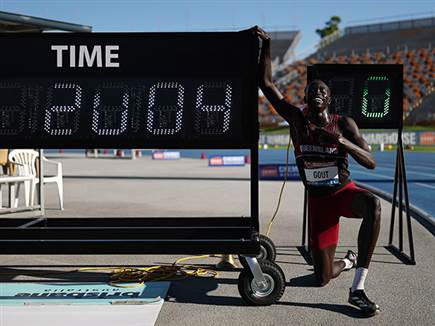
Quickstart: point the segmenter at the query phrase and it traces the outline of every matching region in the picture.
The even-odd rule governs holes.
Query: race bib
[[[307,184],[311,186],[335,186],[339,184],[339,182],[337,162],[320,163],[316,162],[304,162],[304,168]]]

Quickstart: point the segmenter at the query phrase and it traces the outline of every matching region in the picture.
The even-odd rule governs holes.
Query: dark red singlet
[[[316,249],[322,249],[338,243],[339,223],[340,216],[353,217],[351,205],[353,199],[356,194],[367,190],[357,187],[349,178],[348,161],[347,152],[337,144],[326,143],[322,143],[317,135],[312,133],[307,126],[303,132],[298,132],[298,141],[294,144],[296,161],[302,181],[309,192],[308,203],[311,248]],[[330,114],[331,119],[329,124],[323,128],[334,133],[339,133],[339,121],[341,116],[334,114]]]

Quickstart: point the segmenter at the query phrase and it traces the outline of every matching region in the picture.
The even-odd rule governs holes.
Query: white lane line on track
[[[412,164],[407,164],[405,163],[407,170],[412,167],[416,167],[418,169],[424,169],[433,171],[435,170],[435,166],[433,167],[424,166]],[[383,166],[387,167],[390,166],[392,170],[393,169],[395,168],[395,164],[381,163],[380,162],[377,166],[377,168],[381,166]]]
[[[407,175],[408,174],[414,174],[419,175],[426,176],[430,177],[435,178],[435,174],[431,173],[420,172],[418,171],[412,170],[408,168],[406,168]],[[374,169],[391,170],[392,170],[394,175],[394,168],[382,167],[383,166],[378,166]]]
[[[421,183],[413,183],[420,186],[429,188],[434,189],[435,189],[435,186],[425,184]]]
[[[354,169],[353,171],[354,171],[357,173],[365,174],[375,176],[386,179],[390,179],[391,181],[391,177],[387,177],[387,176],[375,173],[365,171],[357,170]],[[419,186],[428,188],[435,189],[435,186],[428,185],[423,183],[415,182],[409,182],[411,183]],[[360,180],[363,181],[365,180]]]
[[[418,171],[412,170],[408,168],[406,168],[406,173],[409,174],[414,174],[418,175],[427,176],[435,178],[435,174],[431,173],[420,172]],[[376,167],[376,169],[390,170],[394,170],[392,168],[380,167]]]

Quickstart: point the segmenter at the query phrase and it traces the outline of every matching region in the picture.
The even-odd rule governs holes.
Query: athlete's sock
[[[358,267],[355,272],[355,276],[353,282],[351,290],[352,292],[356,290],[364,290],[364,283],[368,272],[368,268]]]
[[[348,270],[352,268],[354,266],[353,263],[354,262],[351,262],[348,258],[344,258],[340,260],[343,261],[345,264],[344,270]]]

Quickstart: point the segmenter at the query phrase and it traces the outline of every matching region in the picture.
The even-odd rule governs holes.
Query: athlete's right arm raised
[[[259,70],[259,85],[264,95],[278,113],[288,122],[294,121],[294,115],[296,114],[300,115],[300,109],[285,101],[283,96],[272,80],[272,70],[270,50],[270,46],[271,38],[266,32],[257,26],[256,26],[251,29],[255,34],[261,38],[262,44],[260,55]]]

